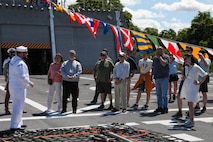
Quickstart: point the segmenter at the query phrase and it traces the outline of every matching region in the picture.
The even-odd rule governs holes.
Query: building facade
[[[29,3],[25,3],[25,1],[21,0],[16,0],[15,3],[11,0],[6,1],[0,0],[0,65],[2,66],[3,61],[7,56],[6,50],[12,47],[14,48],[20,45],[28,46],[29,50],[29,56],[26,62],[29,66],[30,74],[46,74],[50,63],[52,62],[52,41],[51,36],[52,32],[50,26],[50,15],[49,10],[46,5],[42,3],[38,5],[34,5],[30,7]],[[54,36],[56,51],[62,54],[65,60],[68,59],[68,54],[70,49],[76,50],[77,55],[77,59],[81,62],[83,67],[84,73],[90,73],[99,57],[99,55],[103,48],[108,48],[110,57],[114,60],[117,58],[117,49],[115,37],[110,27],[106,35],[103,34],[103,28],[100,23],[95,40],[93,36],[85,25],[80,25],[74,20],[71,24],[69,17],[66,13],[53,10],[54,19]],[[94,18],[109,24],[116,25],[117,23],[115,15],[115,11],[87,10],[80,10],[80,14],[81,13],[89,17]],[[123,16],[121,13],[121,22],[123,27],[127,27],[123,21],[125,21]],[[2,70],[0,70],[0,74],[2,74]]]

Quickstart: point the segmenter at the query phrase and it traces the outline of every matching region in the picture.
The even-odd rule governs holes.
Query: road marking
[[[189,135],[184,133],[179,133],[181,134],[175,134],[171,135],[171,136],[181,139],[192,142],[198,141],[202,141],[204,140],[197,137]]]
[[[147,124],[160,124],[168,126],[170,126],[177,124],[175,123],[171,120],[154,120],[152,121],[142,121],[142,123]],[[208,123],[212,123],[213,121],[213,117],[206,117],[202,118],[194,118],[194,121],[200,121]]]
[[[27,104],[32,106],[37,109],[43,112],[44,111],[48,108],[47,107],[40,104],[30,99],[26,98],[25,100],[25,104],[26,102]],[[1,91],[6,92],[4,87],[2,86],[0,86],[0,90],[3,90]]]

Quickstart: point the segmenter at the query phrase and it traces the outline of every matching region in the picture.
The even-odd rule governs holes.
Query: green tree
[[[144,31],[144,33],[156,36],[158,36],[158,29],[152,28],[145,28]]]
[[[176,32],[172,29],[168,29],[170,30],[162,30],[159,35],[161,37],[174,40],[176,39]]]
[[[187,42],[198,45],[202,46],[206,46],[211,47],[213,46],[213,40],[212,42],[213,36],[213,18],[211,16],[210,12],[199,12],[197,16],[192,20],[190,29],[187,32],[188,37],[187,38]]]
[[[76,2],[78,3],[69,6],[70,9],[74,8],[75,9],[79,8],[90,9],[95,9],[110,10],[115,10],[122,11],[124,6],[120,3],[120,0],[102,0],[104,1],[100,0],[77,0]]]
[[[180,30],[179,30],[177,34],[176,39],[177,41],[181,41],[182,42],[187,41],[187,33],[189,29],[190,28],[185,28]]]

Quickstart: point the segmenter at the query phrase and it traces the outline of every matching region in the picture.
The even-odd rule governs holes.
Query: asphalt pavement
[[[171,129],[176,123],[173,121],[171,116],[177,111],[177,105],[176,101],[173,103],[169,103],[169,112],[165,114],[161,114],[157,115],[153,112],[157,106],[156,100],[155,89],[152,90],[149,108],[146,112],[139,109],[144,105],[146,97],[146,93],[143,93],[139,105],[140,105],[138,110],[134,110],[128,109],[127,113],[117,112],[115,113],[108,110],[103,110],[101,111],[97,109],[100,104],[100,97],[97,104],[93,105],[88,105],[92,99],[94,95],[95,91],[95,83],[93,79],[93,75],[82,74],[80,79],[79,86],[80,91],[78,105],[78,109],[76,114],[72,114],[71,104],[69,101],[68,106],[68,113],[62,114],[55,112],[57,104],[53,104],[53,109],[52,113],[48,116],[33,116],[33,114],[38,114],[46,110],[48,92],[47,75],[31,75],[30,78],[36,85],[32,88],[28,87],[27,97],[25,107],[26,113],[23,114],[23,120],[25,125],[27,125],[27,130],[48,129],[81,127],[92,126],[98,126],[110,124],[115,123],[123,123],[127,125],[136,127],[142,129],[154,131],[166,134],[189,141],[194,141],[213,142],[212,130],[213,132],[213,84],[212,77],[210,77],[207,110],[206,112],[201,114],[197,113],[195,117],[195,126],[193,130],[179,129],[177,130]],[[3,76],[0,76],[0,131],[3,130],[9,129],[10,123],[10,119],[11,115],[4,115],[4,102],[5,92],[4,90],[5,84]],[[131,107],[135,102],[138,91],[135,90],[131,92],[130,105]],[[187,103],[184,99],[183,101],[183,112],[186,112],[188,110]],[[133,86],[136,81],[137,81],[139,74],[136,74],[132,79],[131,85]],[[105,103],[105,109],[109,106],[108,98]],[[112,91],[114,97],[114,88]],[[202,106],[202,102],[200,105]]]

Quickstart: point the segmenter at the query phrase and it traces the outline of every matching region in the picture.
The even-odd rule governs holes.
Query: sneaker
[[[93,100],[89,103],[92,105],[96,104],[98,102]]]
[[[168,112],[168,108],[163,108],[161,112],[161,114],[169,113]]]
[[[74,109],[73,107],[73,114],[76,114],[76,108]]]
[[[120,111],[118,109],[114,108],[110,111],[115,112]]]
[[[106,109],[108,110],[112,110],[113,109],[113,105],[111,105]]]
[[[104,109],[104,105],[102,104],[97,108],[100,109]]]
[[[186,111],[186,119],[190,118],[189,117],[189,111]]]
[[[124,109],[123,108],[122,113],[126,113],[126,109]]]
[[[136,109],[134,110],[138,109],[138,104],[133,104],[135,105],[131,106],[131,108]]]
[[[141,109],[142,110],[148,110],[148,108],[149,106],[145,104]]]
[[[177,118],[181,118],[183,116],[181,111],[176,112],[174,115],[171,116]]]
[[[176,97],[175,93],[174,95],[173,93],[173,99],[175,102]]]
[[[9,110],[5,110],[5,115],[11,115],[11,112]]]
[[[195,106],[194,109],[194,111],[199,111],[200,109],[200,107],[199,106]]]
[[[61,113],[62,114],[66,112],[66,110],[62,110]]]
[[[159,107],[153,112],[156,113],[162,112],[162,108],[160,107]]]
[[[189,128],[194,127],[194,121],[193,123],[190,119],[186,121],[184,125],[185,127]]]
[[[170,96],[169,101],[169,103],[173,103],[174,102]]]
[[[204,106],[201,111],[201,113],[207,112],[206,111],[206,107]]]

